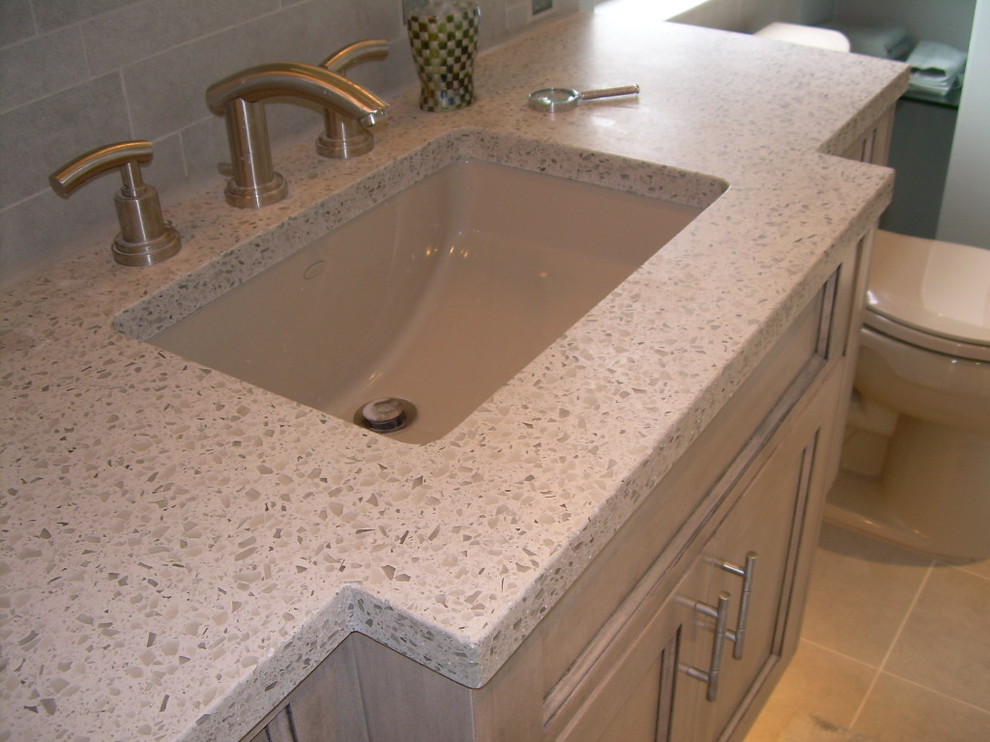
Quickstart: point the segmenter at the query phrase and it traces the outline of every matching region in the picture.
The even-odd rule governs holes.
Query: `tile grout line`
[[[936,564],[934,560],[929,563],[921,582],[897,629],[887,650],[875,671],[874,676],[855,713],[850,724],[850,728],[854,729],[878,681],[883,673],[890,657],[902,634],[911,614],[920,598],[921,594],[934,570]]]
[[[828,653],[873,670],[877,670],[880,668],[876,665],[854,656],[835,649],[825,644],[802,637],[800,641],[808,645],[824,651]]]
[[[132,139],[137,139],[135,133],[134,120],[132,108],[129,98],[126,79],[122,68],[117,73],[118,78],[123,98],[126,115],[130,134]]]
[[[990,582],[990,576],[974,570],[971,568],[974,563],[988,561],[987,559],[981,559],[974,562],[968,562],[960,564],[956,564],[949,562],[936,561],[936,564],[939,564],[945,567],[959,571],[985,581]]]
[[[895,673],[887,672],[889,676],[910,685],[951,702],[966,706],[975,711],[984,713],[990,716],[990,710],[968,701],[959,698],[939,690],[928,687],[908,677],[905,677]]]

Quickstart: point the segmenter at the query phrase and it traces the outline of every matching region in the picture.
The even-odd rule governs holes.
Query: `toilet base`
[[[931,557],[954,563],[970,562],[983,557],[971,557],[945,553],[929,539],[898,518],[885,503],[879,479],[841,470],[828,496],[824,511],[824,519],[828,522]]]
[[[888,444],[882,469],[876,476],[842,469],[828,497],[825,516],[830,521],[941,559],[965,561],[990,557],[990,443],[990,436],[901,416]]]

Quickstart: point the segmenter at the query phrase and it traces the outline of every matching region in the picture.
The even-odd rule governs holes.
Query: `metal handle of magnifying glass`
[[[585,91],[580,91],[579,95],[582,100],[589,100],[608,97],[639,94],[641,87],[637,84]]]

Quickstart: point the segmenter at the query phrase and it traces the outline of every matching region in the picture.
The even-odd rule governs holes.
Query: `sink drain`
[[[412,424],[416,417],[416,407],[408,400],[395,397],[390,397],[371,401],[361,406],[354,415],[354,422],[359,425],[375,432],[388,434],[400,431]]]

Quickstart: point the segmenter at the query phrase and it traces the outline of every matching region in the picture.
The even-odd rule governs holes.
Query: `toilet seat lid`
[[[849,38],[839,31],[833,29],[780,22],[773,22],[758,31],[753,35],[801,45],[848,53],[852,47]]]
[[[931,349],[972,358],[990,353],[990,250],[934,240],[906,236],[879,230],[868,291],[868,310],[888,320],[875,329],[889,331],[891,323],[905,326],[911,338],[904,339]],[[966,346],[974,346],[975,354],[966,350]],[[931,342],[925,342],[925,335],[933,337]]]

